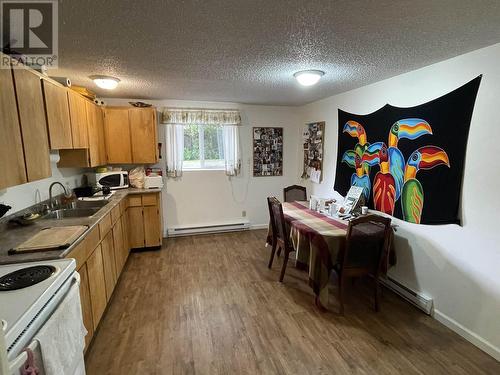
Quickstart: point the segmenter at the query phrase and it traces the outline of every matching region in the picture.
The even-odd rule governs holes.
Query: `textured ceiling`
[[[104,97],[225,101],[259,104],[298,105],[306,103],[437,62],[469,51],[500,42],[500,0],[494,0],[345,0],[192,0],[118,1],[62,0],[59,9],[59,70],[48,72],[52,75],[69,76],[75,84],[85,85]],[[299,87],[291,74],[302,69],[319,69],[327,72],[318,85],[308,88]],[[93,74],[107,74],[119,77],[122,81],[115,91],[98,90],[88,77]]]

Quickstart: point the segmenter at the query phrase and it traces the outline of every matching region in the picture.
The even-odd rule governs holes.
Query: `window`
[[[186,125],[184,128],[184,154],[183,169],[224,169],[225,165],[223,145],[223,127],[219,125]]]

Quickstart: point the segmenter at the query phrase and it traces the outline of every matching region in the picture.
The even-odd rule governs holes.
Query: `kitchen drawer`
[[[152,193],[148,194],[144,194],[142,197],[142,202],[144,206],[156,206],[157,204],[157,193]]]
[[[131,207],[138,207],[142,206],[142,199],[141,195],[137,194],[135,195],[130,195],[128,198],[128,206]]]
[[[111,221],[112,225],[116,223],[120,216],[120,206],[119,204],[112,208],[111,213]]]
[[[85,236],[81,242],[65,257],[70,258],[74,258],[76,261],[76,268],[77,270],[83,266],[92,252],[99,243],[99,231],[97,226],[96,226],[84,235]]]
[[[111,228],[112,225],[111,218],[110,212],[103,217],[99,223],[99,227],[100,237],[101,239],[105,239],[104,238]]]

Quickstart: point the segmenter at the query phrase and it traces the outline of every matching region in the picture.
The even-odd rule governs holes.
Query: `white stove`
[[[29,346],[34,336],[43,325],[64,298],[75,281],[79,283],[79,275],[75,272],[76,264],[74,259],[61,259],[36,262],[13,264],[0,266],[0,318],[5,338],[6,355],[9,362],[19,362],[23,348]],[[43,280],[29,286],[25,286],[39,277],[41,272]],[[4,276],[15,272],[7,281]],[[18,288],[13,290],[2,290],[8,287]],[[28,272],[16,272],[28,268]]]

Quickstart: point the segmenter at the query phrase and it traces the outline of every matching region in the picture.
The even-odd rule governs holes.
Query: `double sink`
[[[73,202],[71,208],[64,208],[53,210],[44,216],[43,215],[43,219],[57,219],[74,218],[78,218],[91,217],[109,202],[108,200],[101,200],[97,201],[79,201]]]

